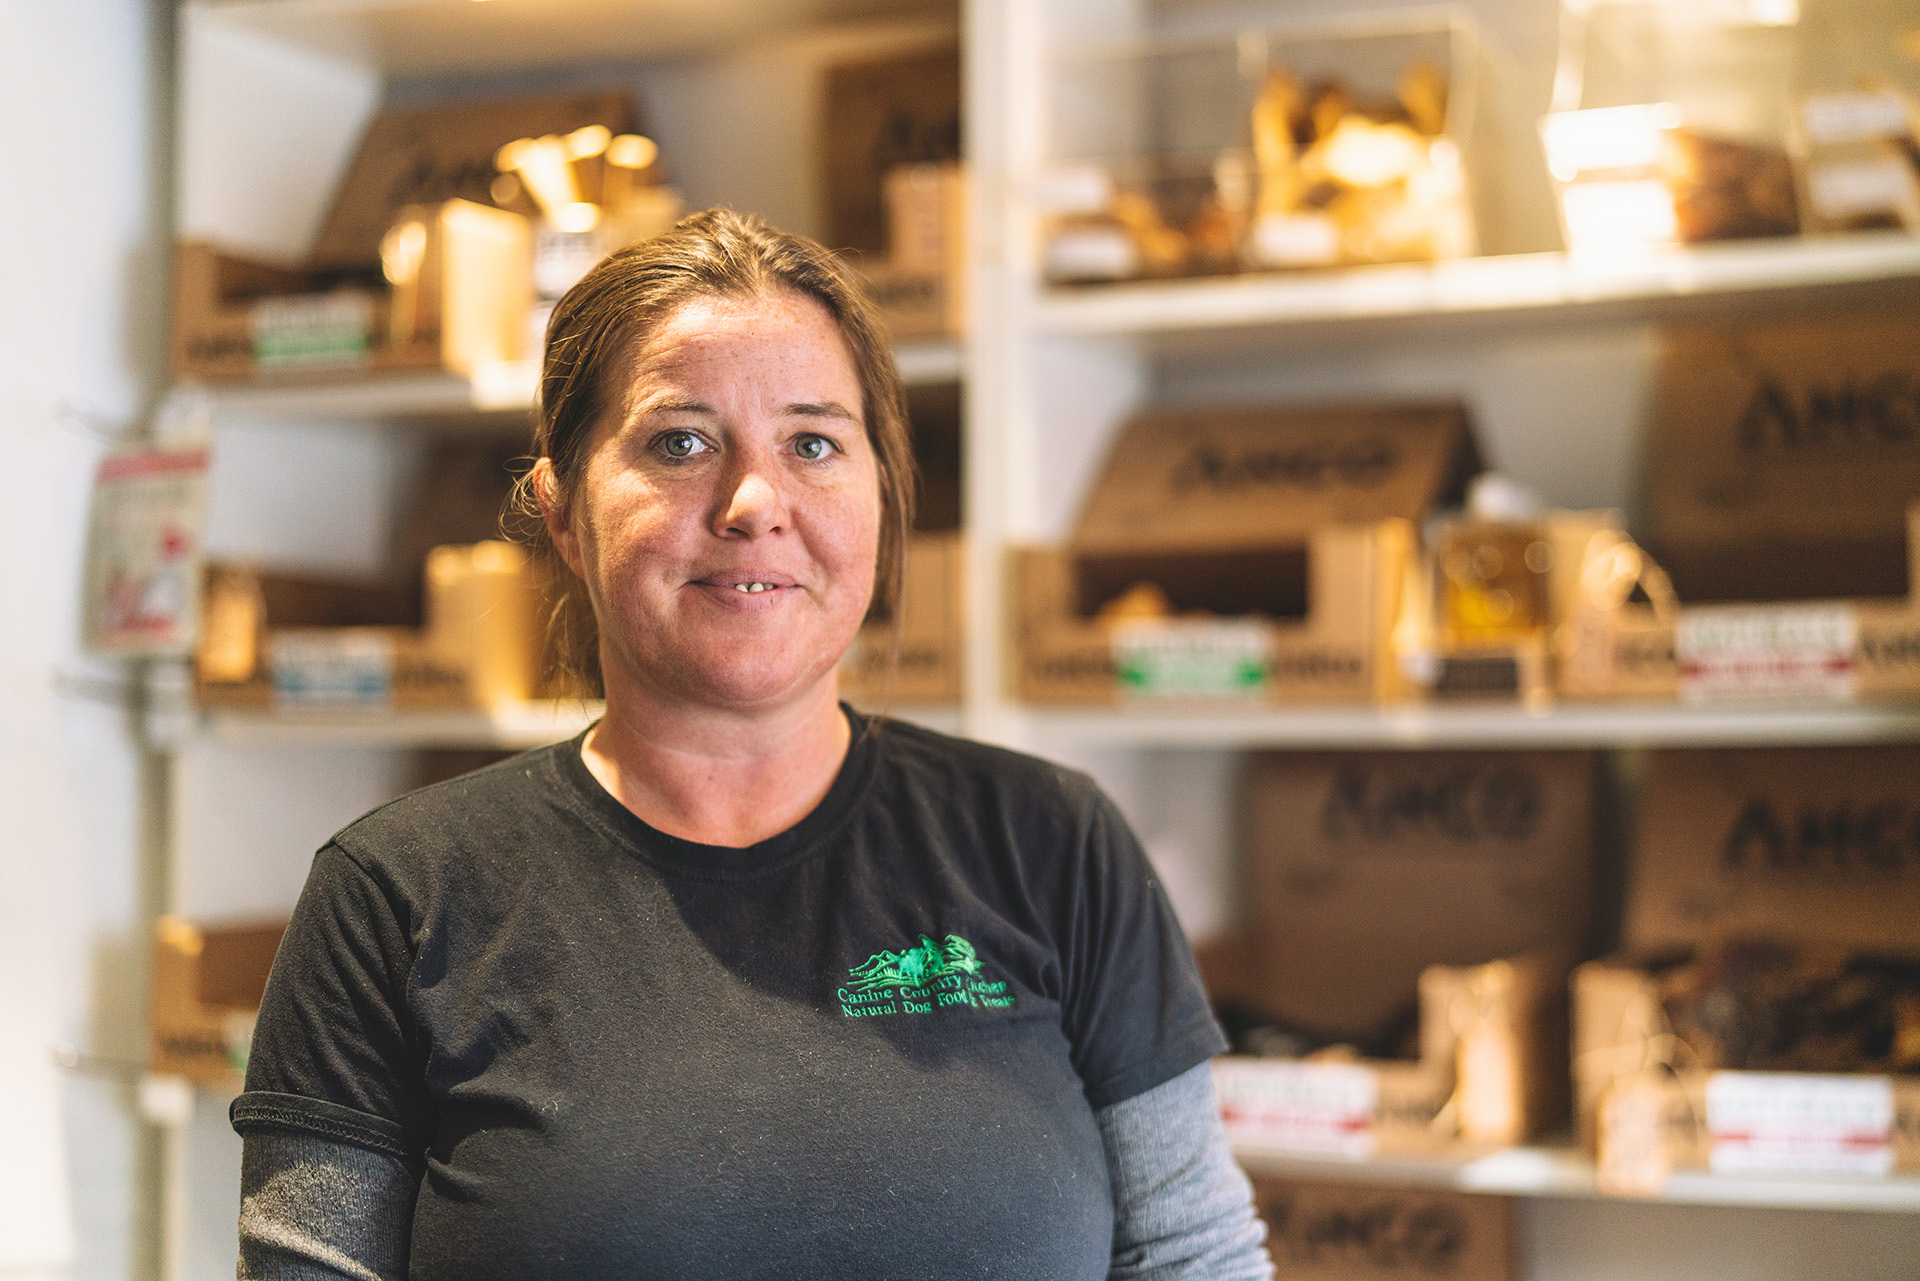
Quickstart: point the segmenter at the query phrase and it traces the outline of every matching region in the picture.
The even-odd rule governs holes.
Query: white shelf
[[[364,65],[394,77],[446,76],[707,53],[826,25],[897,17],[952,16],[953,0],[760,0],[753,4],[721,4],[706,0],[496,0],[479,7],[470,0],[191,0],[187,7],[193,18]]]
[[[328,421],[449,419],[485,416],[523,418],[532,410],[539,380],[535,362],[517,361],[482,367],[472,377],[444,371],[353,376],[268,376],[245,384],[179,384],[175,396],[205,396],[215,419]],[[903,381],[909,385],[957,382],[964,376],[964,353],[956,341],[927,341],[898,345],[894,353]]]
[[[195,740],[234,744],[324,745],[410,749],[440,748],[522,750],[560,741],[578,734],[602,714],[603,704],[596,701],[574,700],[539,701],[495,708],[401,711],[367,707],[249,710],[196,708],[171,697],[159,703],[149,726],[153,740],[175,745]],[[915,706],[890,708],[889,716],[947,733],[959,733],[960,717],[957,707]]]
[[[1066,335],[1126,335],[1299,325],[1344,321],[1512,313],[1520,315],[1609,304],[1658,305],[1672,300],[1773,290],[1882,282],[1920,276],[1920,240],[1902,233],[1862,233],[1854,235],[1757,240],[1655,252],[1627,259],[1544,253],[1306,272],[1048,289],[1037,302],[1035,322],[1040,331]]]
[[[1878,743],[1920,741],[1919,704],[1761,705],[1704,707],[1680,705],[1560,705],[1537,711],[1512,706],[1438,707],[1416,705],[1314,709],[1193,708],[1062,711],[1025,710],[1023,719],[1040,742],[1065,741],[1098,746],[1255,748],[1632,747],[1694,747]]]
[[[557,700],[491,708],[405,711],[354,707],[262,710],[201,709],[175,706],[155,718],[152,731],[157,739],[177,743],[195,739],[241,744],[289,744],[403,748],[525,749],[563,740],[577,734],[601,714],[601,704],[579,700]]]
[[[1620,1196],[1599,1190],[1592,1158],[1575,1148],[1518,1147],[1460,1155],[1384,1155],[1351,1160],[1244,1143],[1235,1145],[1234,1156],[1251,1174],[1295,1179],[1426,1187],[1511,1196],[1646,1201],[1674,1204],[1793,1209],[1920,1212],[1920,1177],[1905,1175],[1880,1180],[1792,1175],[1731,1176],[1689,1171],[1672,1173],[1659,1192],[1642,1196]]]

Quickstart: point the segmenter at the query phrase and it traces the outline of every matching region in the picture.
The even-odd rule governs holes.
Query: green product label
[[[836,993],[844,1017],[853,1018],[930,1014],[947,1007],[960,1006],[977,1009],[1010,1009],[1018,1002],[1006,981],[988,978],[971,943],[952,933],[940,944],[923,934],[917,944],[903,951],[882,950],[850,969],[847,984]]]
[[[1113,642],[1114,667],[1123,694],[1151,697],[1200,696],[1256,697],[1266,688],[1273,668],[1266,628],[1235,623],[1172,623],[1135,624],[1117,630]]]

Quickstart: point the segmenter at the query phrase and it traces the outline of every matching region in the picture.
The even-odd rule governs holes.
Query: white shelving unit
[[[1424,264],[1393,264],[1328,271],[1046,290],[1036,306],[1036,329],[1050,335],[1146,334],[1321,325],[1356,319],[1418,320],[1481,314],[1515,323],[1582,321],[1589,312],[1610,306],[1614,315],[1656,315],[1680,300],[1734,303],[1743,295],[1778,290],[1811,290],[1905,280],[1920,273],[1920,243],[1904,233],[1864,233],[1852,235],[1735,242],[1656,251],[1629,257],[1587,257],[1562,252],[1518,254]]]
[[[814,162],[820,79],[827,65],[951,42],[959,33],[958,0],[765,0],[752,4],[580,0],[184,0],[181,6],[176,230],[270,260],[301,258],[366,125],[383,102],[613,88],[630,91],[688,201],[751,208],[796,231],[819,233],[824,215]],[[194,708],[177,669],[157,676],[146,733],[172,754],[170,910],[198,920],[282,915],[293,905],[313,850],[343,823],[411,786],[421,751],[511,751],[572,736],[598,713],[594,704],[566,702],[466,711],[243,711]],[[265,378],[246,385],[178,386],[215,424],[209,553],[279,569],[372,574],[381,570],[409,469],[419,465],[427,437],[454,433],[525,438],[539,370],[525,361],[484,367],[470,377],[443,373]],[[162,1275],[174,1281],[233,1273],[239,1145],[224,1120],[229,1098],[209,1090],[196,1096],[190,1121],[166,1130]],[[951,341],[902,344],[895,357],[910,384],[954,383],[965,373],[964,347]],[[899,716],[958,730],[955,709],[897,708]]]
[[[1230,23],[1254,10],[1134,0],[762,0],[758,5],[622,0],[185,0],[180,227],[264,253],[297,254],[385,88],[511,76],[515,87],[632,84],[692,203],[735,202],[799,231],[814,231],[810,83],[825,61],[960,34],[964,45],[973,259],[968,340],[904,346],[896,354],[909,381],[966,383],[967,693],[961,709],[895,709],[902,717],[1048,753],[1095,770],[1215,924],[1232,916],[1233,756],[1249,748],[1613,747],[1920,742],[1920,706],[1637,706],[1329,708],[1128,707],[1108,712],[1023,708],[1006,696],[1005,548],[1062,536],[1114,427],[1143,404],[1458,395],[1469,400],[1489,455],[1554,501],[1573,506],[1627,505],[1655,322],[1670,316],[1892,297],[1920,300],[1920,244],[1890,234],[1717,246],[1610,264],[1543,252],[1431,265],[1065,290],[1040,285],[1028,189],[1046,160],[1046,98],[1052,58],[1075,44],[1149,32],[1161,21]],[[175,910],[211,915],[289,907],[311,849],[335,827],[404,784],[406,754],[418,748],[515,749],[574,734],[596,711],[577,702],[453,714],[203,712],[162,698],[149,731],[177,755]],[[201,388],[215,421],[255,443],[283,429],[309,460],[339,456],[362,468],[340,493],[375,512],[384,453],[363,441],[419,429],[509,431],[527,418],[536,372],[523,364],[480,373]],[[1411,1183],[1524,1196],[1526,1281],[1662,1276],[1606,1252],[1612,1202],[1596,1194],[1590,1162],[1564,1150],[1527,1147],[1456,1161],[1327,1162],[1283,1153],[1244,1151],[1249,1167],[1299,1177]],[[1686,1177],[1674,1178],[1661,1201],[1691,1210],[1646,1229],[1684,1244],[1704,1233],[1830,1235],[1833,1272],[1876,1277],[1875,1259],[1920,1255],[1920,1184]],[[204,1098],[192,1126],[171,1133],[167,1277],[229,1274],[238,1144],[224,1128],[224,1099]],[[1517,64],[1550,58],[1550,0],[1470,0],[1485,29],[1514,33]],[[1846,1227],[1718,1219],[1732,1206],[1904,1213],[1846,1216]],[[235,819],[222,804],[235,785],[259,792],[271,821]],[[259,528],[278,510],[264,498],[244,513]]]
[[[1658,1193],[1628,1198],[1600,1192],[1592,1159],[1575,1148],[1526,1146],[1449,1157],[1394,1155],[1352,1160],[1242,1144],[1235,1147],[1236,1158],[1252,1173],[1311,1181],[1381,1183],[1499,1195],[1577,1200],[1602,1198],[1660,1204],[1775,1209],[1920,1212],[1920,1178],[1857,1179],[1780,1176],[1738,1176],[1681,1171],[1671,1175]]]
[[[1026,200],[1049,161],[1046,121],[1052,68],[1076,52],[1204,26],[1306,20],[1296,7],[1241,5],[1230,10],[1138,0],[982,0],[968,6],[969,150],[974,181],[975,329],[968,351],[969,731],[1089,767],[1128,810],[1175,896],[1213,926],[1233,919],[1236,754],[1246,749],[1611,748],[1887,743],[1920,739],[1920,707],[1853,705],[1562,705],[1539,711],[1481,705],[1281,709],[1141,702],[1104,711],[1021,707],[1007,695],[1005,546],[1060,541],[1116,428],[1138,407],[1385,399],[1464,399],[1491,462],[1563,507],[1631,507],[1660,322],[1920,300],[1920,244],[1905,236],[1873,235],[1715,245],[1607,261],[1539,251],[1444,263],[1103,286],[1046,287],[1037,268],[1038,218]],[[1670,1277],[1900,1276],[1920,1246],[1920,1183],[1675,1175],[1659,1198],[1636,1202],[1599,1194],[1590,1158],[1565,1148],[1520,1148],[1456,1159],[1339,1161],[1248,1149],[1238,1153],[1250,1169],[1296,1178],[1412,1184],[1519,1197],[1520,1270],[1529,1281]],[[1546,98],[1526,103],[1527,68],[1552,68],[1551,5],[1543,0],[1468,0],[1481,29],[1513,40],[1508,176],[1546,182],[1528,137]],[[1344,15],[1384,5],[1323,5]]]

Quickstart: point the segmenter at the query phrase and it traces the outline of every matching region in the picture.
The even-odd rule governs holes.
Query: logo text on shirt
[[[918,943],[903,951],[882,950],[850,969],[847,984],[836,992],[844,1016],[851,1018],[929,1014],[940,1008],[959,1006],[980,1009],[1009,1009],[1017,1003],[1006,981],[988,979],[971,943],[952,933],[939,944],[923,933]]]

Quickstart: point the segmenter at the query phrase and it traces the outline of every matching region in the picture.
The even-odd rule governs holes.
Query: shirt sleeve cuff
[[[252,1091],[241,1094],[230,1107],[230,1121],[235,1131],[243,1136],[255,1130],[277,1130],[304,1133],[391,1155],[416,1168],[424,1163],[421,1145],[411,1141],[404,1127],[391,1120],[328,1102],[295,1095],[263,1091]]]

